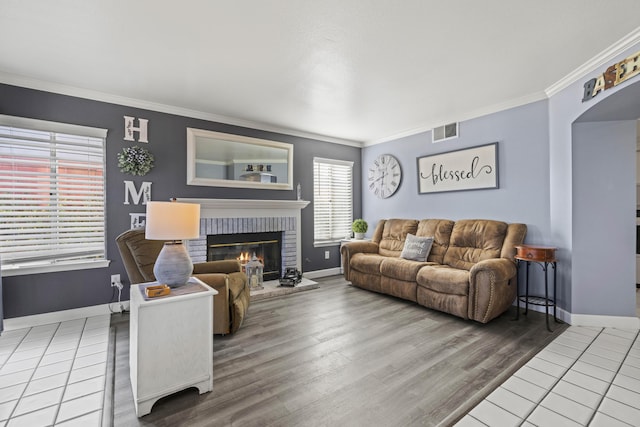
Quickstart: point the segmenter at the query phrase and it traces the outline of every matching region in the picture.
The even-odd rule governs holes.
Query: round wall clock
[[[400,185],[402,174],[400,165],[398,161],[394,156],[388,154],[384,154],[377,157],[368,169],[368,180],[369,190],[373,192],[378,198],[387,198],[394,194]]]

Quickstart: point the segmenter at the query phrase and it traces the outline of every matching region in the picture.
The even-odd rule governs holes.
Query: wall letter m
[[[148,200],[149,202],[151,198],[151,188],[152,182],[143,182],[141,186],[139,191],[136,190],[135,185],[133,181],[124,181],[125,187],[125,199],[124,204],[129,206],[129,196],[130,194],[133,201],[133,204],[138,205],[141,199],[144,206]]]

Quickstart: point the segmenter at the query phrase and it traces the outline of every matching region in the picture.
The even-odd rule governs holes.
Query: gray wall
[[[9,318],[102,304],[112,301],[111,274],[120,274],[123,279],[127,278],[115,242],[115,237],[130,227],[129,213],[144,213],[145,205],[124,205],[124,180],[134,181],[138,189],[143,181],[152,182],[152,200],[167,200],[172,197],[184,197],[295,200],[297,191],[261,190],[186,186],[186,128],[190,127],[269,139],[294,144],[294,183],[301,182],[304,200],[313,200],[313,157],[317,156],[354,161],[354,194],[361,192],[360,148],[353,147],[185,117],[0,84],[0,114],[11,115],[108,129],[106,146],[107,256],[112,262],[109,268],[3,277],[4,317]],[[155,156],[155,168],[144,177],[135,177],[121,173],[117,167],[116,155],[123,147],[138,144],[124,141],[124,115],[149,119],[149,144],[144,144]],[[339,267],[338,248],[331,248],[330,260],[324,260],[324,248],[313,248],[313,202],[301,212],[303,271],[309,271]],[[360,198],[354,199],[354,215],[359,216],[361,212]],[[123,299],[128,299],[128,289],[125,285]]]

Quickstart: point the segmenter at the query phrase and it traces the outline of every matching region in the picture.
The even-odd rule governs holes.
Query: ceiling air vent
[[[438,127],[433,129],[432,134],[434,143],[449,139],[456,138],[458,137],[459,129],[459,123],[455,122]]]

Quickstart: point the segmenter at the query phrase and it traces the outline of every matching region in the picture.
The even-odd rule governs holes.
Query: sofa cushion
[[[506,223],[492,220],[459,220],[454,224],[451,236],[449,247],[445,254],[443,263],[452,267],[460,269],[469,270],[478,262],[487,259],[500,257],[503,244],[506,234],[508,225]]]
[[[418,286],[424,287],[433,291],[445,294],[464,295],[468,295],[469,291],[469,281],[470,275],[469,271],[458,269],[443,265],[428,265],[421,268],[417,274],[416,279]]]
[[[419,237],[412,234],[408,233],[405,239],[405,243],[401,253],[400,258],[422,262],[426,262],[430,252],[434,239],[432,236],[428,237]]]
[[[434,236],[434,241],[427,261],[434,262],[439,264],[443,263],[444,256],[449,246],[450,238],[454,223],[453,221],[444,219],[424,219],[419,221],[416,236]]]
[[[350,280],[353,285],[361,288],[376,292],[382,293],[381,284],[381,279],[382,277],[379,273],[375,274],[364,273],[356,270],[352,270]]]
[[[380,292],[389,295],[414,302],[417,302],[416,295],[417,297],[417,286],[415,281],[404,281],[396,278],[392,278],[382,275],[384,276],[380,276]]]
[[[403,249],[406,236],[408,233],[415,234],[417,229],[418,222],[417,220],[395,219],[390,219],[384,222],[382,229],[382,235],[379,244],[379,254],[385,256],[399,257]]]
[[[359,271],[364,273],[371,274],[380,275],[380,264],[387,258],[378,254],[364,253],[357,253],[352,256],[350,264],[351,269]]]
[[[465,295],[457,295],[438,292],[419,286],[416,287],[416,302],[421,305],[426,307],[455,315],[465,319],[469,318],[468,313],[469,297]]]
[[[420,262],[398,258],[387,257],[380,265],[380,273],[384,276],[410,282],[415,282],[416,276],[419,270],[424,266],[429,264],[426,262]]]

